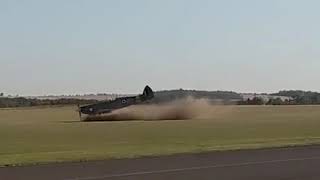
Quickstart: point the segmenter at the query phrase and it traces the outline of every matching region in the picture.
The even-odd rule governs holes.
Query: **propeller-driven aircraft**
[[[95,116],[103,114],[111,113],[112,111],[126,107],[133,105],[139,104],[147,101],[153,98],[154,97],[154,93],[150,87],[146,86],[144,89],[143,94],[137,96],[125,97],[116,98],[115,100],[108,101],[104,101],[94,104],[82,106],[78,108],[80,118],[81,120],[82,114],[84,114],[90,116]]]

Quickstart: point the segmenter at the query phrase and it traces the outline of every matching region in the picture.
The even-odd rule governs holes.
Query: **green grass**
[[[169,121],[132,121],[110,122],[79,122],[77,113],[74,107],[36,108],[6,109],[0,109],[0,166],[9,165],[56,162],[131,157],[179,153],[237,149],[256,148],[320,143],[320,106],[216,106],[214,110],[214,117],[210,119],[204,119]]]

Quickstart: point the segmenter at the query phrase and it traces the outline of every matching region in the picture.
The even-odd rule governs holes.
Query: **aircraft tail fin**
[[[142,95],[145,100],[152,99],[154,97],[154,93],[152,89],[148,86],[147,85],[144,89],[143,94]]]

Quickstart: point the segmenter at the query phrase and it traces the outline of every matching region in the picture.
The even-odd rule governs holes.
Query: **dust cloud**
[[[195,119],[199,118],[203,119],[212,118],[216,112],[217,108],[216,109],[217,105],[212,105],[208,100],[204,99],[195,99],[189,97],[189,98],[173,101],[169,103],[158,105],[152,104],[154,105],[139,105],[129,106],[129,107],[114,111],[110,114],[102,115],[94,117],[87,117],[84,121],[111,121],[142,120],[180,120]]]

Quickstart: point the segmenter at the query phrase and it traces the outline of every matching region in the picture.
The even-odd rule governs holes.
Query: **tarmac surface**
[[[0,180],[23,180],[30,179],[35,180],[39,179],[43,180],[48,179],[57,180],[61,179],[66,180],[164,180],[320,180],[320,145],[309,146],[271,149],[215,152],[196,154],[185,154],[157,157],[148,157],[133,159],[111,160],[74,163],[62,163],[33,166],[0,168]]]

